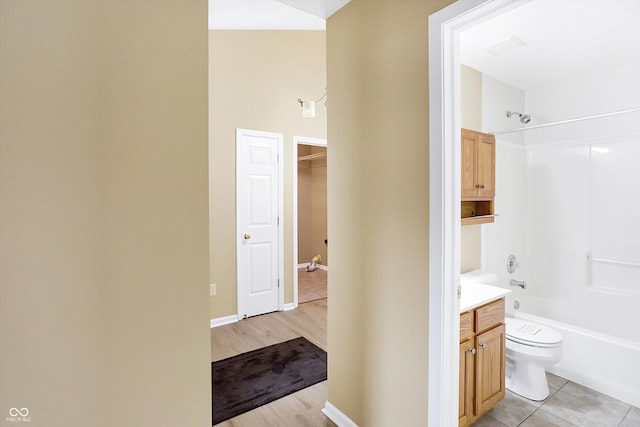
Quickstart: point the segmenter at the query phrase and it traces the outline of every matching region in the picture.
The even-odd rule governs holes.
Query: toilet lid
[[[552,346],[561,343],[563,339],[562,335],[558,332],[548,327],[540,325],[536,323],[519,319],[511,318],[506,318],[506,334],[507,338],[513,341],[527,345],[538,346]]]

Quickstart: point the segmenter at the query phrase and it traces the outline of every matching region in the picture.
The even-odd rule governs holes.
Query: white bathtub
[[[563,358],[559,363],[549,368],[548,371],[569,380],[583,385],[640,408],[640,345],[627,340],[534,315],[518,310],[514,310],[511,304],[508,316],[524,319],[554,328],[564,336],[563,349]]]

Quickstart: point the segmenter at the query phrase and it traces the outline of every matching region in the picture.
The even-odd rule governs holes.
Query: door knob
[[[251,235],[247,233],[246,232],[243,236],[243,237],[245,240],[249,240],[251,237]]]

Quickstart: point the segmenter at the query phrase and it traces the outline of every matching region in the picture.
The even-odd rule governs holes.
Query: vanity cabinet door
[[[504,320],[505,312],[505,304],[504,297],[460,314],[459,395],[459,427],[464,427],[472,423],[489,410],[505,396],[505,350],[506,340]]]
[[[478,189],[477,185],[478,157],[478,148],[477,135],[475,132],[463,129],[461,139],[461,196],[462,200],[469,198],[473,198],[477,197]]]
[[[476,359],[476,382],[477,390],[476,403],[477,413],[481,414],[487,411],[505,396],[505,327],[503,324],[481,334],[476,337],[476,346],[477,350]]]
[[[459,427],[463,427],[469,424],[474,417],[475,383],[475,355],[476,351],[474,345],[475,340],[470,339],[460,344],[460,357],[459,396]]]
[[[467,129],[461,129],[461,200],[492,199],[495,197],[495,136],[488,134],[474,131]]]
[[[478,184],[477,197],[493,199],[495,196],[495,137],[491,136],[492,135],[481,134],[478,139],[477,146],[477,182]]]

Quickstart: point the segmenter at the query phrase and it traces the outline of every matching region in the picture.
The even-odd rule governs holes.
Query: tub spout
[[[517,286],[523,289],[526,289],[527,286],[525,281],[521,281],[512,279],[510,281],[510,286]]]

